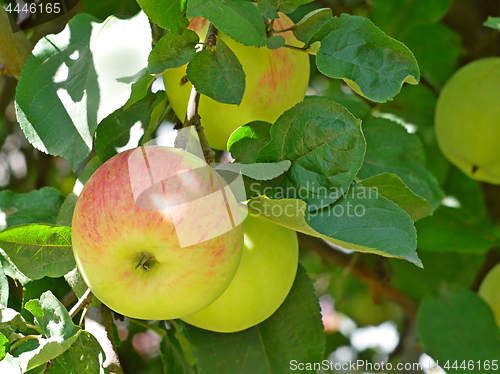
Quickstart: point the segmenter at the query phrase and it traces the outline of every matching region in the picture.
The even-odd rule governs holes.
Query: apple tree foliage
[[[243,0],[84,0],[73,14],[59,18],[49,26],[27,34],[35,45],[16,86],[15,79],[0,76],[0,165],[7,176],[16,150],[28,162],[26,175],[19,179],[13,171],[0,193],[0,373],[104,373],[112,370],[105,365],[106,354],[94,335],[86,330],[81,311],[72,317],[67,311],[87,289],[75,265],[71,245],[71,219],[79,191],[95,170],[125,146],[134,147],[153,138],[162,120],[178,121],[169,109],[165,91],[150,89],[162,72],[188,64],[187,77],[201,94],[220,102],[237,105],[245,92],[245,73],[235,54],[220,40],[215,50],[197,51],[199,36],[187,29],[190,17],[202,16],[235,41],[247,46],[276,49],[288,47],[272,23],[282,11],[296,22],[291,30],[303,46],[300,53],[310,53],[312,74],[306,99],[284,113],[273,123],[254,121],[236,130],[229,139],[228,150],[243,172],[250,207],[276,222],[300,232],[301,262],[292,290],[278,311],[263,323],[238,333],[222,334],[198,329],[180,321],[136,321],[115,315],[111,330],[124,372],[209,374],[216,373],[280,374],[289,372],[291,360],[314,363],[333,358],[338,347],[353,345],[348,331],[338,326],[348,317],[360,327],[392,320],[400,334],[400,342],[385,362],[415,362],[425,352],[451,372],[461,370],[451,366],[455,360],[476,362],[470,373],[488,372],[482,362],[500,360],[500,331],[488,306],[475,292],[487,271],[499,261],[500,188],[470,180],[441,156],[433,130],[435,103],[443,85],[462,63],[497,52],[499,18],[490,18],[485,25],[475,20],[500,15],[500,9],[454,0],[324,0],[258,0],[256,4]],[[357,357],[375,363],[374,349],[357,350]],[[114,66],[128,63],[129,74],[117,75]],[[335,303],[334,325],[327,323],[333,298]],[[153,341],[154,350],[147,351],[144,338]],[[363,215],[348,211],[362,205]],[[131,136],[139,125],[142,139]]]

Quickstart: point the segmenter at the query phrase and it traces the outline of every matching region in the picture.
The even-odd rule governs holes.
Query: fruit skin
[[[212,148],[225,150],[227,146],[227,140],[233,131],[244,124],[257,120],[267,121],[273,123],[285,111],[304,99],[309,79],[310,62],[308,54],[303,52],[282,47],[276,50],[271,50],[265,47],[258,48],[249,46],[244,46],[234,41],[220,31],[217,37],[225,42],[235,54],[242,65],[246,75],[246,88],[242,101],[239,106],[220,103],[202,95],[199,106],[199,112],[206,137]],[[173,110],[180,119],[184,120],[192,85],[188,82],[181,87],[180,81],[186,74],[186,66],[175,69],[167,70],[163,75],[165,90]],[[191,19],[189,28],[198,34],[203,41],[209,25],[208,21],[200,17]],[[280,18],[275,20],[274,29],[279,30],[291,27],[294,23],[285,15],[280,13]],[[300,42],[295,39],[292,32],[288,32],[276,34],[284,37],[288,45],[301,46]]]
[[[481,285],[479,290],[479,294],[488,304],[494,313],[497,325],[500,327],[500,264],[498,264],[487,274]]]
[[[243,244],[243,229],[241,224],[219,236],[181,249],[172,217],[171,210],[148,210],[137,207],[132,190],[142,183],[144,188],[151,185],[145,168],[136,168],[130,172],[138,184],[130,182],[128,161],[134,149],[116,155],[100,167],[87,182],[76,204],[72,225],[72,242],[75,259],[85,281],[96,297],[113,310],[130,317],[144,319],[173,319],[197,312],[210,304],[224,292],[234,276],[240,261]],[[186,184],[179,183],[177,190],[171,183],[167,192],[168,202],[185,197],[190,188],[196,187],[196,191],[211,193],[210,179],[197,178],[193,170],[208,166],[204,161],[183,150],[154,146],[144,148],[149,160],[150,170],[169,177],[185,171]],[[211,205],[198,204],[179,213],[188,225],[192,236],[201,238],[219,226],[227,213],[226,204],[222,211]],[[142,266],[136,267],[143,254],[153,255],[156,261],[147,272]],[[215,186],[223,180],[215,173],[213,179]],[[229,204],[235,204],[234,197],[228,194]]]
[[[477,60],[465,66],[452,76],[443,89],[437,103],[435,119],[435,127],[439,146],[444,155],[467,175],[474,179],[500,185],[500,58],[494,57]]]
[[[295,231],[276,224],[264,218],[249,214],[243,223],[245,242],[242,258],[237,272],[231,283],[224,293],[218,299],[205,309],[195,314],[180,319],[194,326],[208,330],[227,333],[239,331],[249,328],[263,321],[272,315],[284,301],[290,290],[294,281],[298,264],[298,239]]]

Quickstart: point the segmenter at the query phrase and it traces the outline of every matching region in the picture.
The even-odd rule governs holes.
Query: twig
[[[204,129],[201,123],[201,119],[198,113],[200,95],[193,84],[187,109],[186,118],[184,122],[183,127],[194,125],[198,134],[206,162],[212,165],[215,161],[215,152],[212,150],[204,133]],[[216,40],[217,30],[213,24],[210,24],[203,48],[206,49],[210,48],[216,44]]]
[[[116,348],[113,332],[113,319],[111,310],[102,304],[98,307],[93,307],[89,306],[85,319],[85,330],[91,333],[96,338],[103,349],[106,357],[103,367],[111,374],[123,374],[123,370],[120,363]]]
[[[72,318],[76,315],[79,310],[85,307],[91,303],[93,294],[91,293],[90,289],[87,289],[87,290],[73,307],[70,311],[69,313]]]
[[[352,256],[337,250],[320,239],[299,233],[299,242],[304,246],[318,252],[324,259],[331,260],[340,266],[345,267],[351,266],[351,274],[367,284],[370,289],[377,289],[380,295],[395,302],[413,319],[416,317],[417,308],[417,304],[406,296],[391,286],[384,284],[373,270],[357,261],[354,264],[351,262]]]
[[[4,66],[3,73],[9,73],[16,78],[19,79],[23,67],[30,54],[32,47],[32,45],[24,33],[21,31],[15,33],[12,31],[10,19],[4,7],[0,6],[0,61]]]

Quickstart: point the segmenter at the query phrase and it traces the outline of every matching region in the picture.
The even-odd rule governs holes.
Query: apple
[[[488,304],[494,313],[497,325],[500,327],[500,263],[493,268],[493,269],[489,271],[482,283],[479,290],[479,294]]]
[[[85,281],[95,296],[113,310],[126,316],[142,319],[173,319],[194,313],[208,306],[224,292],[235,275],[240,261],[243,245],[243,231],[240,213],[233,195],[220,176],[210,171],[205,161],[183,150],[158,146],[146,146],[120,153],[107,161],[92,175],[79,196],[74,212],[72,224],[72,243],[76,262]],[[225,187],[225,198],[221,189]]]
[[[241,262],[235,276],[229,286],[222,295],[208,307],[199,312],[181,319],[186,322],[197,327],[212,331],[228,333],[239,331],[249,328],[263,321],[272,315],[284,301],[290,290],[294,281],[298,264],[298,239],[295,231],[279,225],[265,218],[249,214],[243,223],[244,233],[244,247]]]
[[[442,90],[438,100],[435,115],[435,127],[439,146],[444,155],[467,175],[474,179],[500,185],[500,58],[493,57],[480,59],[468,64],[453,75]]]
[[[245,46],[234,41],[220,31],[217,37],[225,42],[235,54],[242,65],[246,75],[246,88],[242,101],[239,106],[220,103],[202,95],[199,106],[199,112],[208,142],[212,148],[223,150],[227,149],[227,142],[232,132],[239,127],[247,123],[258,120],[274,123],[277,118],[285,111],[304,99],[309,79],[309,72],[310,66],[308,53],[282,47],[275,50],[271,50],[265,47],[260,48]],[[186,74],[186,66],[175,69],[167,70],[163,75],[166,94],[175,113],[180,119],[184,120],[192,85],[188,82],[181,86],[181,80]],[[200,17],[196,17],[190,20],[189,28],[194,31],[204,40],[209,24],[207,20]],[[280,18],[275,20],[274,29],[279,30],[291,27],[294,23],[285,15],[280,13]],[[289,45],[298,46],[303,45],[294,37],[292,31],[276,34],[283,36]]]

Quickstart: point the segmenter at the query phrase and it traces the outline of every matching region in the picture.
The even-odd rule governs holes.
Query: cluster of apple
[[[238,209],[225,209],[237,205],[234,197],[228,189],[226,205],[221,210],[210,196],[214,185],[224,185],[216,173],[199,173],[210,166],[196,156],[183,150],[158,146],[148,146],[120,153],[103,164],[87,182],[76,204],[72,226],[72,241],[75,257],[82,276],[95,296],[113,310],[129,317],[144,319],[181,319],[197,327],[220,332],[234,332],[248,328],[265,320],[276,311],[289,293],[295,277],[298,261],[298,242],[296,232],[250,213],[245,220],[237,219]],[[304,99],[309,77],[308,54],[284,48],[274,50],[242,46],[221,33],[217,37],[224,40],[242,63],[246,76],[246,91],[240,106],[222,104],[203,96],[200,101],[199,111],[208,141],[213,148],[224,149],[231,133],[243,124],[256,120],[274,122],[282,112]],[[180,84],[187,67],[183,67],[165,72],[163,77],[169,102],[179,118],[184,118],[191,89],[191,84]],[[138,189],[146,190],[153,174],[161,175],[162,181],[156,195],[151,193],[139,202],[134,193]],[[201,18],[193,18],[189,26],[203,38],[209,23]],[[286,29],[294,24],[284,15],[274,22],[277,28]],[[145,155],[145,163],[130,164],[133,154]],[[280,34],[292,45],[298,44],[291,31]],[[229,213],[233,227],[229,230],[220,230]],[[207,197],[189,202],[193,189]],[[187,246],[181,244],[180,231],[194,243]]]

